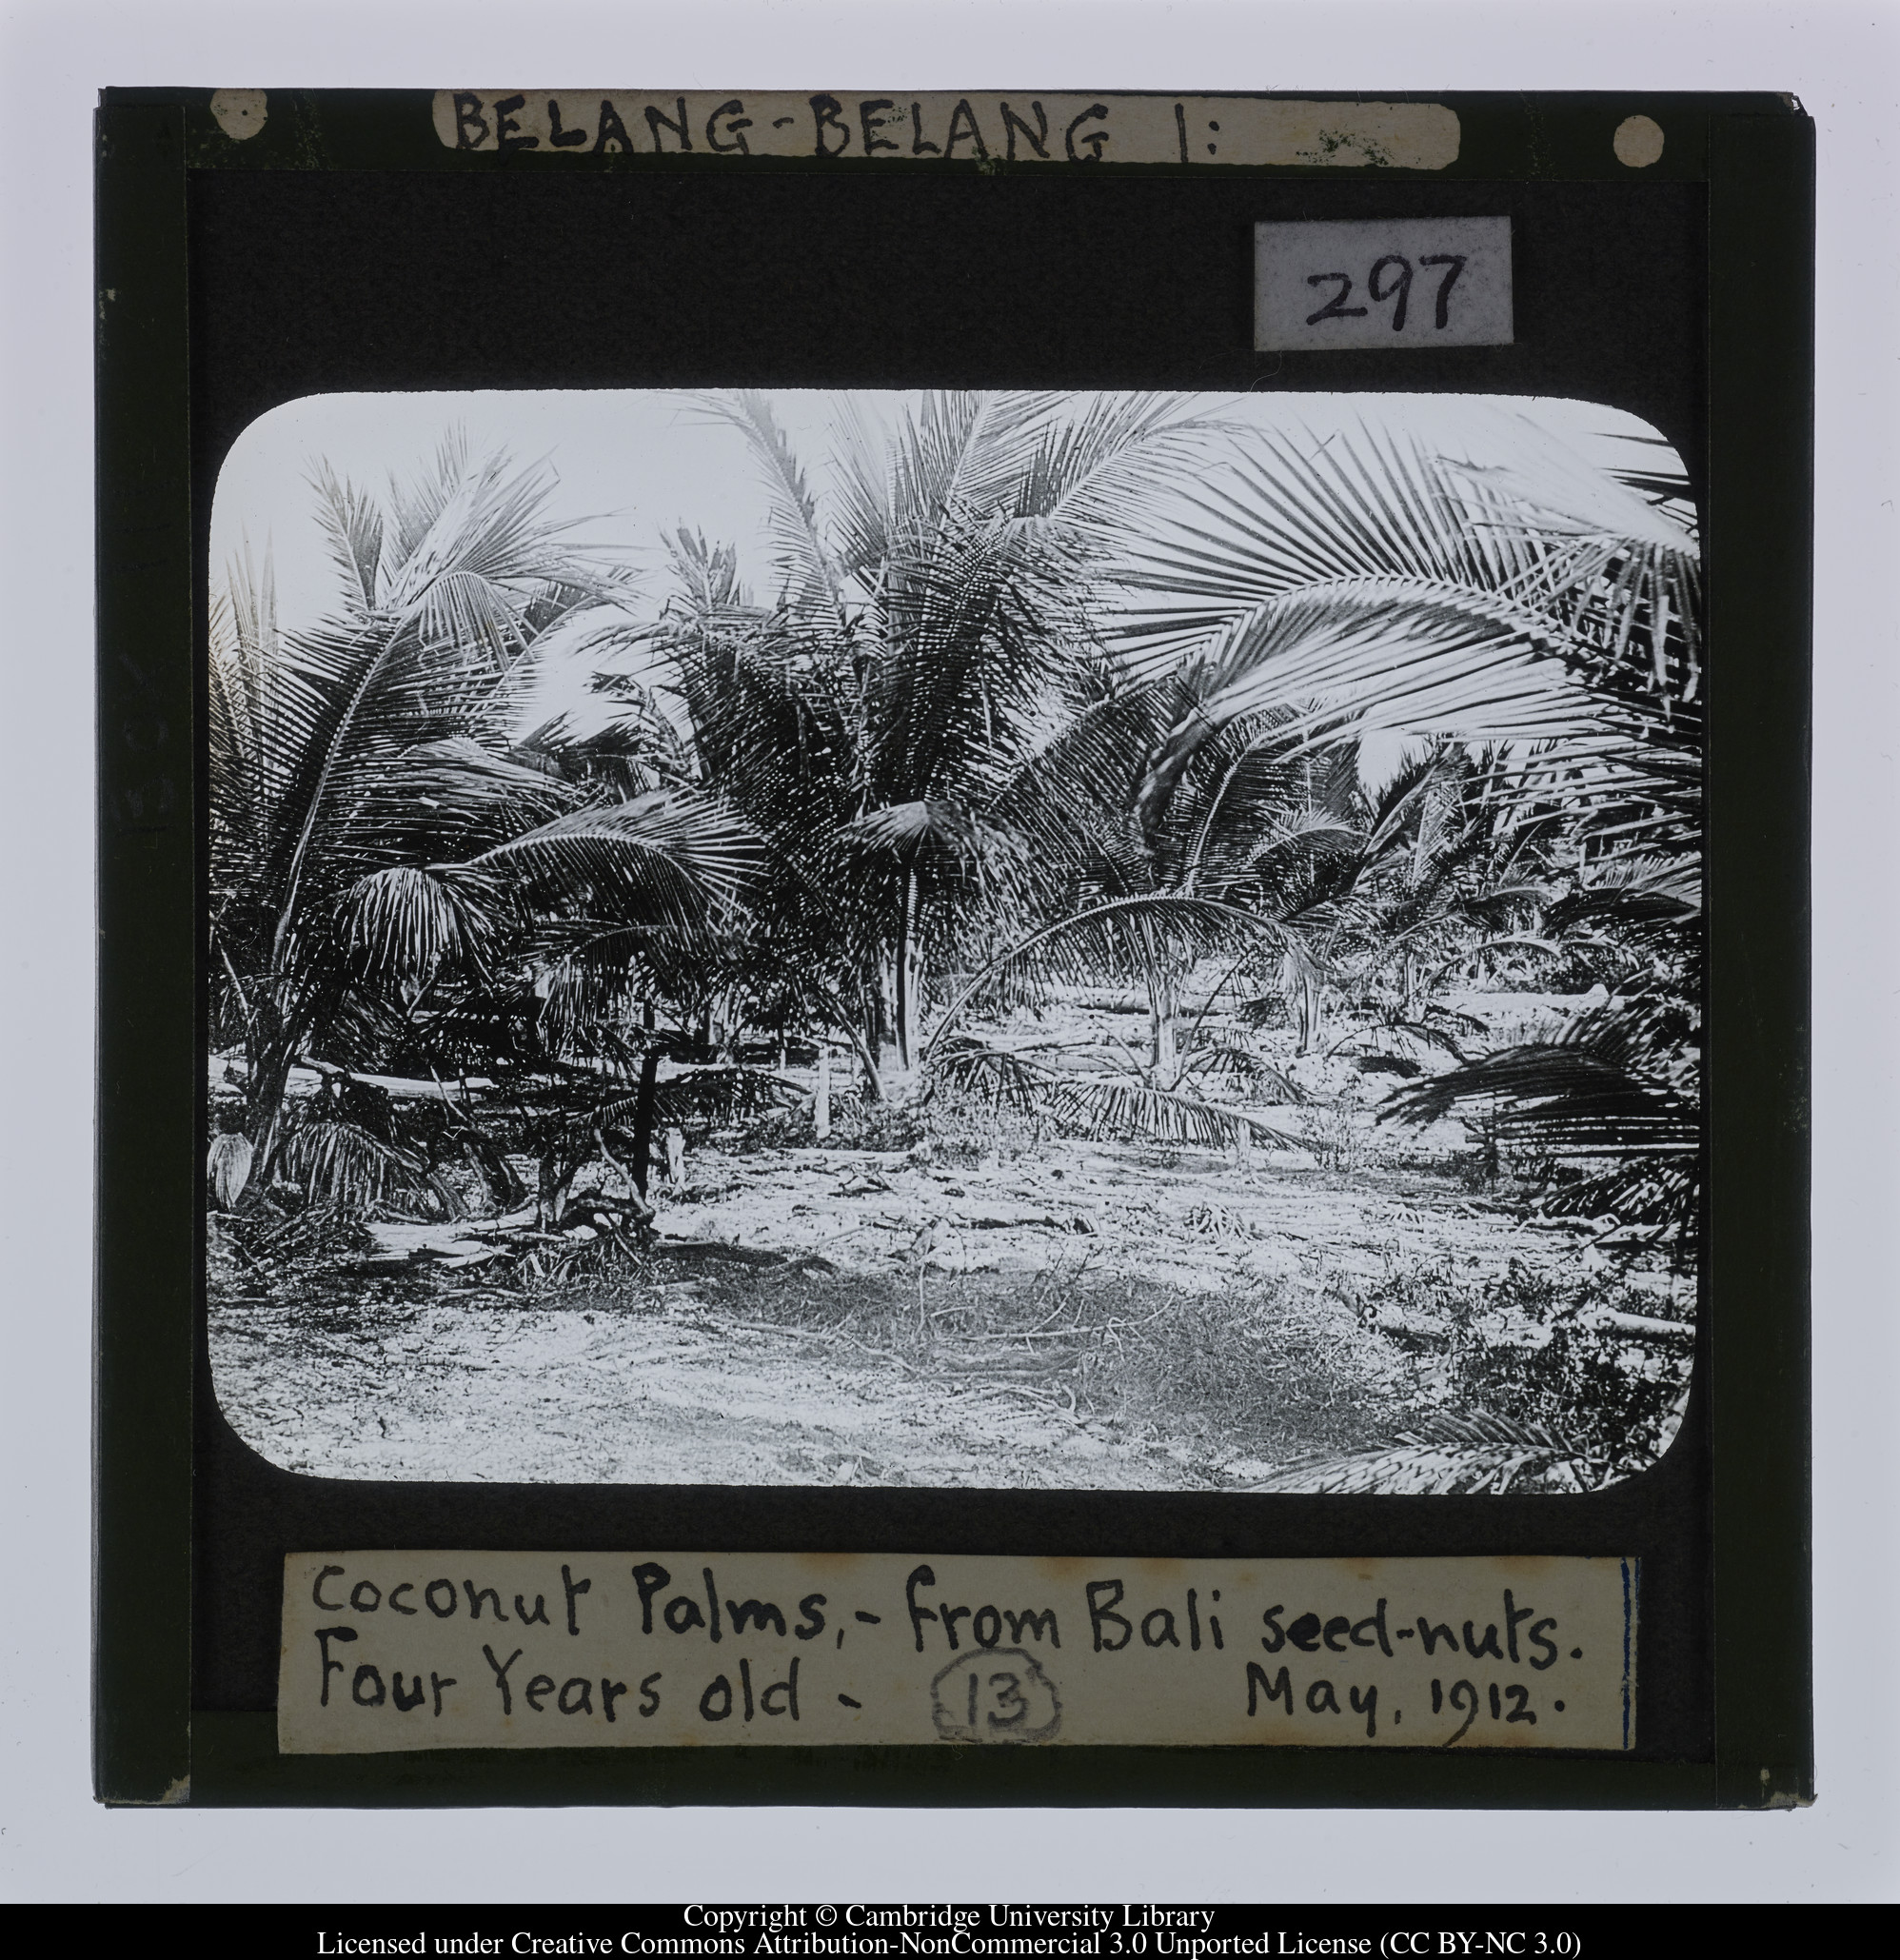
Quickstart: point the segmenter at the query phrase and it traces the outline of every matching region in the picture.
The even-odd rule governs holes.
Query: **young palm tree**
[[[1122,1070],[1139,1080],[1139,1105],[1097,1095],[1110,1128],[1138,1106],[1150,1133],[1227,1140],[1259,1125],[1208,1102],[1197,1081],[1222,1076],[1283,1103],[1300,1100],[1298,1090],[1245,1046],[1203,1033],[1210,1010],[1232,982],[1272,976],[1296,1009],[1302,1056],[1317,1046],[1323,986],[1352,974],[1363,989],[1384,965],[1401,964],[1407,977],[1399,1019],[1410,1020],[1423,956],[1451,949],[1466,960],[1494,945],[1524,943],[1524,935],[1495,929],[1544,894],[1525,865],[1549,820],[1505,823],[1484,795],[1490,769],[1446,742],[1409,762],[1375,800],[1360,790],[1356,742],[1317,746],[1301,740],[1291,710],[1239,717],[1196,746],[1179,769],[1152,761],[1193,704],[1179,677],[1136,690],[1117,704],[1120,755],[1101,729],[1081,744],[1057,743],[1023,785],[1025,797],[1059,803],[1072,832],[1091,846],[1071,903],[996,958],[940,1023],[932,1046],[960,1076],[1021,1068],[966,1036],[942,1048],[969,1007],[1033,981],[1106,980],[1133,973],[1146,985],[1151,1023],[1150,1054]],[[1213,960],[1220,977],[1183,1029],[1183,993],[1196,970]]]
[[[821,501],[762,395],[710,396],[705,412],[741,431],[770,496],[775,591],[756,601],[741,587],[732,554],[685,536],[675,542],[677,593],[639,646],[603,644],[651,767],[673,762],[688,781],[716,784],[770,845],[773,866],[734,980],[819,1029],[844,1033],[876,1088],[889,1042],[901,1073],[917,1061],[924,1006],[944,972],[1045,874],[1038,857],[1061,856],[1071,841],[1005,807],[1024,772],[1068,723],[1098,654],[1089,604],[1113,542],[1157,488],[1188,465],[1197,426],[1166,397],[1102,397],[1079,409],[1066,397],[931,393],[913,403],[888,434],[843,417],[831,498]]]
[[[500,456],[476,463],[453,436],[420,478],[379,500],[320,469],[314,486],[343,588],[339,608],[312,627],[287,632],[277,620],[270,574],[236,564],[214,601],[210,661],[213,1025],[242,1039],[247,1061],[244,1133],[252,1147],[251,1181],[267,1178],[279,1152],[286,1088],[293,1066],[307,1058],[358,1068],[415,1035],[436,987],[489,984],[535,921],[585,930],[588,921],[657,935],[693,931],[736,895],[749,864],[743,826],[690,791],[631,797],[564,776],[548,757],[516,745],[509,731],[545,635],[564,623],[623,598],[623,582],[573,548],[544,509],[552,484],[543,471],[513,472]],[[415,1168],[366,1125],[345,1123],[351,1134],[325,1138],[325,1161]]]
[[[1585,933],[1622,966],[1617,994],[1553,1042],[1521,1045],[1402,1086],[1387,1113],[1421,1121],[1475,1108],[1528,1157],[1554,1168],[1548,1203],[1693,1246],[1700,1198],[1700,904],[1702,684],[1699,555],[1684,484],[1656,472],[1604,473],[1523,422],[1490,447],[1513,460],[1482,465],[1370,429],[1260,438],[1151,544],[1124,626],[1134,670],[1181,672],[1193,697],[1154,761],[1156,784],[1190,773],[1198,753],[1244,717],[1278,707],[1298,738],[1323,745],[1344,731],[1388,730],[1493,747],[1477,809],[1434,844],[1412,784],[1401,780],[1383,861],[1365,864],[1361,928],[1369,957],[1386,958],[1434,933],[1470,829],[1480,899],[1523,900],[1546,940]],[[1296,1465],[1269,1488],[1327,1491],[1506,1489],[1533,1475],[1587,1485],[1602,1476],[1555,1433],[1480,1409],[1349,1459]],[[1520,922],[1463,904],[1446,949],[1468,958],[1472,932]],[[1523,892],[1510,892],[1515,839],[1527,846]]]
[[[1294,861],[1310,859],[1313,757],[1288,758],[1271,717],[1231,726],[1157,797],[1145,763],[1181,708],[1178,686],[1164,682],[1105,696],[1033,759],[999,807],[1015,822],[1064,841],[1059,851],[1042,854],[1043,871],[1061,875],[1034,918],[982,965],[940,1019],[926,1053],[950,1078],[1027,1105],[1054,1108],[1093,1134],[1229,1142],[1267,1129],[1208,1093],[1216,1079],[1279,1103],[1299,1100],[1297,1090],[1247,1048],[1203,1035],[1208,1011],[1241,971],[1302,958],[1297,934],[1288,929]],[[970,1009],[1042,1000],[1057,983],[1120,986],[1133,975],[1146,993],[1151,1036],[1145,1055],[1086,1041],[1036,1044],[1057,1052],[1040,1059],[964,1031]],[[1185,995],[1194,975],[1214,960],[1221,978],[1190,1019]]]
[[[1152,764],[1157,787],[1187,772],[1199,750],[1242,718],[1277,707],[1309,742],[1376,729],[1494,743],[1491,806],[1528,819],[1557,809],[1575,856],[1568,894],[1554,894],[1544,929],[1608,924],[1643,962],[1640,992],[1573,1024],[1563,1041],[1513,1050],[1400,1090],[1393,1112],[1422,1121],[1468,1103],[1482,1105],[1538,1155],[1595,1169],[1575,1195],[1678,1235],[1692,1235],[1699,1190],[1699,1031],[1702,678],[1699,553],[1682,483],[1641,470],[1621,481],[1521,418],[1500,415],[1483,464],[1361,425],[1323,438],[1303,430],[1257,436],[1148,544],[1133,572],[1121,640],[1135,672],[1178,671],[1192,699]]]

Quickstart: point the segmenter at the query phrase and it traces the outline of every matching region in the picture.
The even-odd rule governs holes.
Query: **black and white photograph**
[[[1670,1448],[1687,1402],[1700,1278],[1703,667],[1698,524],[1682,460],[1655,428],[1590,401],[1477,396],[744,391],[314,395],[272,409],[239,437],[218,478],[210,544],[206,1235],[211,1374],[224,1417],[269,1463],[322,1477],[386,1480],[1449,1495],[1596,1492],[1646,1471]]]

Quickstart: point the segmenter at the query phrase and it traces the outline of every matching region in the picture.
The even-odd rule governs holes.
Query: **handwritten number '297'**
[[[1387,254],[1372,267],[1367,283],[1371,299],[1379,305],[1394,300],[1392,330],[1402,331],[1406,323],[1414,268],[1411,261],[1399,254]],[[1369,310],[1365,306],[1352,307],[1344,304],[1354,291],[1354,278],[1338,271],[1310,275],[1306,283],[1313,287],[1336,281],[1336,289],[1324,306],[1307,317],[1305,325],[1312,326],[1330,318],[1364,317]],[[1435,328],[1447,327],[1450,293],[1467,262],[1466,254],[1435,254],[1420,258],[1419,267],[1447,267],[1437,287],[1435,307]]]

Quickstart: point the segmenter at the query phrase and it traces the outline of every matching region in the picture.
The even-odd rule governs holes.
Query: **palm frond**
[[[733,901],[760,866],[758,841],[744,824],[705,799],[687,793],[657,792],[635,800],[571,812],[490,848],[469,861],[478,869],[502,869],[581,902],[630,907],[635,916],[652,916],[672,927],[691,930],[704,923],[709,914]]]
[[[1491,1125],[1499,1141],[1529,1159],[1568,1167],[1571,1179],[1547,1188],[1545,1208],[1569,1216],[1607,1217],[1625,1225],[1652,1226],[1692,1242],[1698,1228],[1702,1179],[1703,1130],[1693,1023],[1676,1003],[1663,1001],[1613,1004],[1578,1020],[1560,1042],[1518,1045],[1402,1085],[1389,1097],[1379,1115],[1420,1125],[1470,1108]]]
[[[219,1210],[229,1211],[235,1207],[248,1183],[254,1161],[254,1150],[250,1138],[239,1132],[224,1132],[213,1138],[208,1155],[208,1175],[213,1201]]]
[[[1641,640],[1648,643],[1650,683],[1658,699],[1686,705],[1700,692],[1700,548],[1692,529],[1672,514],[1670,500],[1649,496],[1516,419],[1522,436],[1514,458],[1455,461],[1483,503],[1473,521],[1534,525],[1551,545],[1536,580],[1552,603],[1584,631],[1592,646],[1620,666]],[[1686,496],[1687,483],[1678,478],[1671,484],[1674,494]]]
[[[1320,728],[1352,724],[1355,703],[1366,704],[1364,726],[1545,743],[1547,768],[1597,805],[1600,832],[1632,836],[1646,803],[1679,807],[1679,817],[1652,816],[1688,837],[1699,822],[1699,562],[1692,532],[1522,417],[1501,410],[1464,431],[1453,454],[1362,421],[1321,437],[1307,429],[1248,434],[1231,465],[1193,495],[1187,515],[1159,528],[1131,567],[1117,636],[1136,672],[1154,673],[1186,663],[1197,673],[1198,704],[1217,727],[1257,668],[1257,703],[1283,702]],[[1388,673],[1375,631],[1379,594],[1400,623],[1415,616],[1422,633],[1399,632]],[[1463,641],[1454,616],[1468,607],[1475,631]],[[1181,744],[1206,734],[1198,719],[1177,733]],[[1316,618],[1314,608],[1330,602],[1337,617]]]
[[[1605,1467],[1547,1425],[1479,1411],[1460,1415],[1446,1410],[1412,1426],[1387,1446],[1327,1457],[1309,1457],[1288,1465],[1268,1479],[1246,1486],[1250,1492],[1265,1494],[1420,1495],[1498,1495],[1555,1479],[1557,1488],[1582,1492],[1604,1480]]]
[[[1287,742],[1322,741],[1344,730],[1455,733],[1461,739],[1540,741],[1591,736],[1601,724],[1590,697],[1556,658],[1568,643],[1559,626],[1508,599],[1448,585],[1377,578],[1308,587],[1268,599],[1224,624],[1183,675],[1194,701],[1155,766],[1157,782],[1237,717],[1274,712],[1285,716]]]
[[[438,870],[410,865],[390,865],[364,876],[348,888],[340,903],[337,928],[348,956],[366,977],[386,985],[426,985],[446,966],[477,964],[493,940],[494,930],[488,908],[494,895],[485,881],[465,874],[452,878]]]
[[[1092,1139],[1171,1143],[1219,1149],[1248,1138],[1280,1148],[1298,1147],[1299,1140],[1248,1109],[1217,1102],[1179,1089],[1166,1090],[1132,1076],[1097,1069],[1056,1068],[967,1035],[958,1035],[934,1045],[929,1060],[933,1073],[964,1090],[1054,1123],[1071,1134]]]
[[[1694,858],[1633,856],[1603,861],[1593,866],[1588,881],[1555,901],[1546,913],[1546,929],[1554,935],[1583,926],[1614,926],[1636,943],[1664,944],[1678,942],[1685,929],[1699,921],[1702,909],[1701,867]]]
[[[656,1091],[656,1115],[672,1122],[695,1118],[728,1124],[776,1108],[795,1107],[806,1099],[806,1092],[799,1085],[766,1069],[741,1063],[718,1063],[683,1069],[661,1080]]]
[[[1305,587],[1387,579],[1505,595],[1524,584],[1542,559],[1534,541],[1467,523],[1468,481],[1421,440],[1396,435],[1366,418],[1322,436],[1308,426],[1236,434],[1230,463],[1189,496],[1186,511],[1134,552],[1126,579],[1131,599],[1118,624],[1118,641],[1138,662],[1168,664],[1237,616]],[[1165,593],[1143,607],[1141,593]]]
[[[1302,1148],[1302,1140],[1246,1109],[1213,1101],[1178,1088],[1171,1091],[1122,1074],[1062,1075],[1048,1084],[1048,1104],[1053,1114],[1075,1133],[1096,1140],[1153,1141],[1221,1149],[1246,1140],[1282,1149]]]
[[[1281,1104],[1297,1105],[1308,1099],[1298,1086],[1281,1071],[1250,1049],[1233,1041],[1197,1040],[1189,1046],[1183,1068],[1183,1079],[1226,1078],[1238,1089],[1253,1091],[1263,1099]]]
[[[817,605],[835,626],[845,624],[844,600],[838,564],[821,533],[817,505],[802,464],[774,415],[766,395],[753,389],[731,392],[711,392],[693,398],[701,412],[740,431],[753,458],[770,498],[768,525],[778,553],[783,602],[797,610]]]
[[[925,1058],[955,1026],[967,1004],[992,989],[1029,985],[1045,993],[1052,983],[1076,980],[1112,981],[1164,956],[1186,967],[1217,953],[1248,946],[1278,948],[1283,938],[1276,922],[1222,902],[1169,893],[1106,900],[1076,911],[1019,939],[964,984],[946,1010],[925,1050]]]
[[[298,1122],[284,1142],[279,1160],[283,1174],[304,1185],[310,1203],[360,1214],[392,1201],[418,1202],[425,1193],[441,1195],[423,1158],[384,1141],[360,1125],[336,1117],[313,1115]]]
[[[354,614],[366,615],[377,610],[386,527],[385,514],[374,498],[358,486],[341,480],[327,460],[317,465],[310,479],[318,500],[318,517],[333,563],[342,581],[348,608]]]
[[[856,818],[844,828],[847,834],[876,848],[909,856],[931,843],[960,855],[972,855],[980,841],[979,825],[968,808],[952,798],[925,799],[885,805]]]

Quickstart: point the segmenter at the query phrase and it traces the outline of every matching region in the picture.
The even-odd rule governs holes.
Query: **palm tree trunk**
[[[247,1075],[245,1127],[255,1151],[250,1184],[261,1191],[266,1186],[277,1145],[288,1079],[303,1041],[303,1029],[277,1024],[247,1043]]]
[[[818,1044],[816,1083],[813,1109],[814,1135],[821,1143],[829,1138],[831,1126],[830,1089],[830,1050],[828,1038],[822,1036]]]
[[[839,1028],[858,1058],[862,1071],[865,1101],[875,1103],[883,1100],[879,1060],[882,1037],[882,1005],[880,988],[860,986],[858,1001],[859,1014],[854,1015],[848,1004],[834,995],[825,998],[831,1025]]]
[[[843,1031],[859,1059],[863,1077],[865,1100],[871,1103],[879,1103],[884,1099],[876,1048],[848,1021],[843,1024]]]
[[[1158,941],[1151,921],[1143,917],[1140,925],[1143,975],[1150,1001],[1151,1017],[1151,1073],[1157,1085],[1169,1091],[1175,1088],[1178,1073],[1177,1024],[1178,1003],[1164,951]]]
[[[294,1057],[287,1049],[252,1063],[247,1100],[246,1126],[254,1145],[254,1170],[252,1181],[261,1190],[270,1170],[278,1140],[283,1105]]]
[[[917,992],[916,945],[919,887],[915,866],[904,866],[896,951],[895,986],[895,1015],[899,1067],[905,1075],[911,1071]]]
[[[1299,983],[1297,1053],[1303,1056],[1312,1053],[1319,1040],[1322,1004],[1322,985],[1317,974],[1306,973],[1301,976]]]
[[[873,1056],[881,1058],[890,1039],[889,974],[883,970],[881,961],[868,979],[861,984],[862,1039]]]
[[[1157,1086],[1170,1091],[1176,1086],[1179,1070],[1177,1028],[1178,1005],[1171,976],[1160,966],[1151,966],[1146,977],[1151,1006],[1151,1068]]]
[[[653,1047],[643,1057],[635,1108],[631,1170],[639,1196],[644,1200],[648,1192],[649,1166],[656,1100],[659,1050]]]

